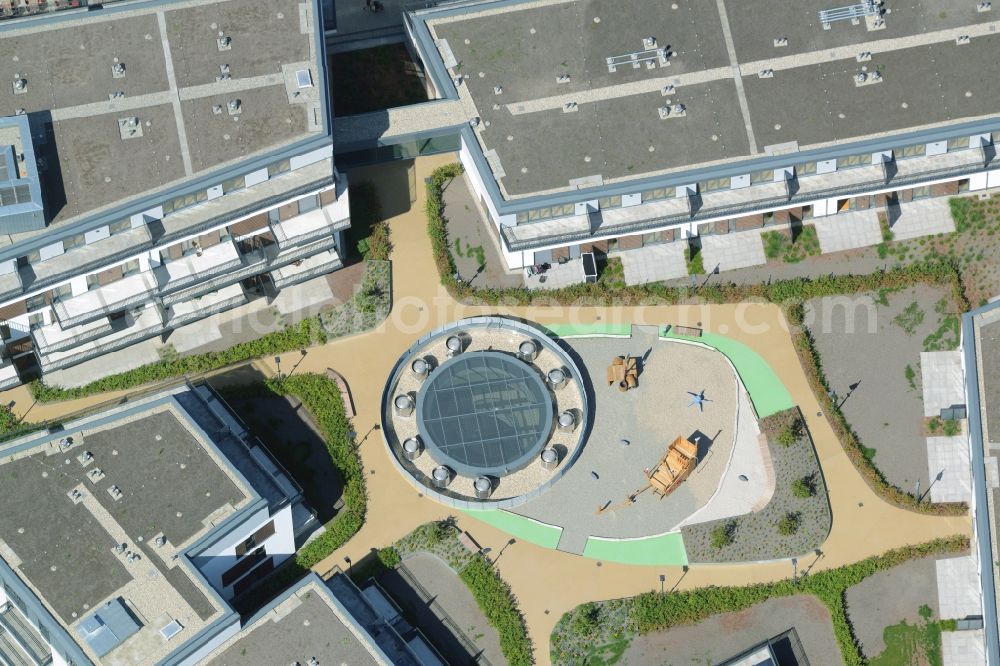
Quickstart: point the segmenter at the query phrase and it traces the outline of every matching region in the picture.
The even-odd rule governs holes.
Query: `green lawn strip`
[[[672,328],[665,333],[664,337],[699,342],[715,349],[724,354],[732,362],[745,386],[759,417],[763,418],[794,407],[795,403],[782,382],[763,358],[749,347],[731,338],[704,331],[700,337],[683,336],[678,334]]]
[[[609,539],[591,536],[587,540],[583,555],[589,558],[626,564],[643,565],[681,566],[689,564],[681,532],[672,532],[663,535],[631,539]]]
[[[489,622],[499,633],[501,651],[510,666],[530,666],[534,661],[531,642],[522,616],[510,588],[485,556],[477,554],[459,573],[459,577],[467,586]]]
[[[573,636],[574,618],[578,616],[577,608],[563,615],[553,632],[552,659],[555,664],[579,663],[578,658],[601,646],[623,638],[620,634],[650,633],[699,622],[714,615],[745,610],[770,599],[805,594],[814,595],[827,607],[831,615],[834,636],[840,649],[842,661],[849,666],[861,666],[866,663],[848,618],[844,601],[847,590],[877,572],[889,569],[910,560],[933,555],[968,551],[969,545],[968,536],[956,536],[892,550],[845,566],[800,577],[796,583],[789,579],[740,587],[708,587],[679,592],[649,592],[627,599],[596,603],[601,608],[625,605],[624,619],[617,622],[605,622],[585,636]]]
[[[550,525],[503,510],[463,510],[464,514],[492,526],[517,538],[545,548],[555,549],[558,545],[563,529],[557,526]]]
[[[899,664],[927,664],[931,666],[942,666],[941,631],[952,629],[954,621],[930,620],[934,612],[925,604],[919,609],[920,620],[913,625],[904,620],[898,624],[886,627],[883,633],[885,648],[879,655],[869,661],[869,666],[895,666]]]

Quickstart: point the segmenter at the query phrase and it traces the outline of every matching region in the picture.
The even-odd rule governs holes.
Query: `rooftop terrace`
[[[296,0],[223,0],[211,3],[183,0],[178,2],[117,5],[104,11],[57,15],[42,23],[34,21],[5,25],[0,50],[0,100],[0,117],[27,113],[40,163],[50,223],[63,223],[193,179],[248,158],[269,153],[324,132],[322,79],[316,40],[313,3]],[[23,81],[22,90],[10,82]]]
[[[95,662],[130,665],[157,661],[229,610],[179,556],[196,541],[256,497],[242,476],[219,455],[201,428],[205,427],[175,400],[161,397],[138,409],[128,408],[64,425],[66,429],[56,435],[40,435],[8,445],[0,465],[0,502],[5,508],[0,514],[0,554]],[[115,609],[120,602],[139,623],[139,632],[107,649],[107,657],[86,637],[94,611],[101,612],[109,601]],[[176,619],[182,630],[168,641],[159,631]],[[167,543],[156,543],[161,534]]]
[[[882,28],[872,18],[821,24],[819,11],[846,4],[828,0],[715,2],[636,0],[544,0],[524,3],[494,3],[479,12],[476,7],[444,8],[425,16],[449,74],[463,77],[458,90],[471,115],[482,119],[476,131],[505,195],[510,198],[569,189],[580,179],[605,183],[844,143],[986,117],[996,111],[1000,95],[985,82],[1000,72],[997,11],[979,11],[973,0],[885,0]],[[609,72],[608,58],[643,53],[650,58],[634,69],[627,57]],[[665,105],[672,111],[665,119],[659,112]],[[866,73],[863,85],[856,82],[858,72]]]

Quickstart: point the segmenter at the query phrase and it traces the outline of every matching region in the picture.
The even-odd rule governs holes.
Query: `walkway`
[[[492,313],[509,314],[548,324],[678,324],[699,327],[733,338],[755,350],[777,374],[805,416],[828,484],[834,524],[814,570],[841,566],[888,549],[957,533],[970,534],[969,518],[924,516],[895,508],[880,500],[855,470],[835,436],[805,378],[778,306],[750,303],[715,306],[691,305],[652,307],[480,307],[457,304],[440,286],[426,231],[423,188],[418,186],[416,201],[410,206],[408,193],[391,190],[378,181],[384,211],[405,200],[406,211],[390,220],[394,250],[394,309],[388,321],[369,334],[340,339],[309,351],[297,372],[324,372],[328,366],[340,371],[351,386],[358,412],[353,427],[363,434],[379,421],[379,405],[385,379],[395,361],[419,335],[460,317]],[[549,633],[563,613],[584,602],[633,595],[659,587],[662,574],[669,588],[684,575],[680,567],[642,567],[599,562],[517,541],[506,550],[497,567],[518,598],[534,643],[537,663],[549,664]],[[315,568],[325,574],[348,557],[355,561],[401,537],[423,522],[448,517],[449,509],[420,495],[396,470],[378,433],[373,433],[359,446],[368,482],[368,522],[350,542]],[[711,585],[741,585],[787,578],[793,573],[789,562],[693,567],[678,585],[678,590]],[[14,401],[14,412],[34,421],[51,418],[121,396],[112,393],[81,400],[33,406],[27,388],[21,387],[0,394],[3,403]],[[463,514],[456,517],[461,528],[470,531],[481,545],[499,551],[510,535]],[[418,159],[415,182],[421,183],[435,167],[457,160],[455,154]],[[261,375],[272,375],[277,371],[270,357],[254,364]],[[809,567],[815,558],[809,557],[802,562]]]
[[[955,223],[950,213],[950,206],[946,197],[935,197],[889,207],[888,211],[890,227],[895,241],[906,240],[934,234],[955,232]]]
[[[875,210],[865,210],[841,213],[836,215],[815,218],[812,222],[816,229],[821,251],[823,254],[876,245],[882,242],[880,223]]]
[[[726,271],[766,264],[766,258],[762,241],[760,236],[764,229],[754,229],[745,231],[726,234],[705,236],[701,238],[703,265],[705,270],[710,273],[717,268],[721,271]]]
[[[633,250],[624,251],[614,255],[621,259],[623,265],[625,281],[627,285],[636,285],[680,278],[688,275],[685,251],[688,246],[687,242],[674,242],[654,245]]]

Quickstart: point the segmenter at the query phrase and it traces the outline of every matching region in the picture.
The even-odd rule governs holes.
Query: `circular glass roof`
[[[430,375],[419,392],[417,402],[418,427],[430,454],[438,462],[452,467],[458,473],[471,476],[482,475],[500,476],[514,472],[528,464],[549,438],[553,417],[552,399],[538,372],[514,356],[499,352],[482,351],[461,354],[445,362]]]

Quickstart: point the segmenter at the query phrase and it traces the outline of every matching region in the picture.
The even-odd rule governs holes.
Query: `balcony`
[[[335,249],[332,249],[312,256],[298,262],[290,264],[272,271],[271,275],[276,288],[280,289],[323,275],[340,268],[342,263]]]
[[[144,224],[140,226],[102,240],[72,249],[50,259],[22,267],[20,271],[22,284],[27,289],[36,289],[66,278],[100,269],[130,259],[151,247],[151,234],[148,226]]]
[[[227,272],[209,278],[196,281],[195,285],[184,290],[172,292],[163,296],[162,303],[166,306],[173,306],[235,283],[264,271],[267,264],[267,256],[264,250],[256,250],[239,256],[239,263]]]
[[[114,326],[114,331],[110,334],[64,351],[45,353],[36,350],[42,372],[48,372],[72,366],[99,356],[128,346],[137,342],[160,334],[164,329],[162,311],[157,304],[142,310],[137,316],[131,313]]]
[[[204,249],[199,253],[191,254],[152,269],[160,286],[160,293],[165,294],[180,290],[241,266],[242,262],[239,251],[233,242],[227,241]]]
[[[5,390],[20,385],[21,381],[15,365],[10,360],[5,360],[0,365],[0,390]]]
[[[27,622],[20,612],[16,610],[12,604],[8,603],[0,611],[0,625],[7,634],[30,658],[33,664],[44,665],[52,662],[51,650],[34,626]]]
[[[122,279],[73,297],[55,302],[53,308],[59,321],[65,329],[99,319],[111,313],[124,310],[149,300],[158,289],[157,277],[149,270]]]
[[[23,287],[20,271],[16,269],[8,274],[0,275],[0,301],[5,301],[15,297],[22,293]]]
[[[334,216],[332,207],[324,207],[315,209],[283,221],[272,224],[271,229],[279,245],[283,248],[305,244],[326,236],[332,235],[336,230],[350,227],[350,219],[346,218],[338,222]]]
[[[34,329],[31,333],[36,347],[43,353],[48,353],[65,350],[105,335],[113,330],[110,320],[106,317],[102,317],[91,322],[72,327],[64,327],[58,322]]]
[[[164,328],[172,330],[215,314],[223,312],[248,302],[247,297],[241,285],[234,284],[219,290],[184,301],[166,309],[167,318]]]

